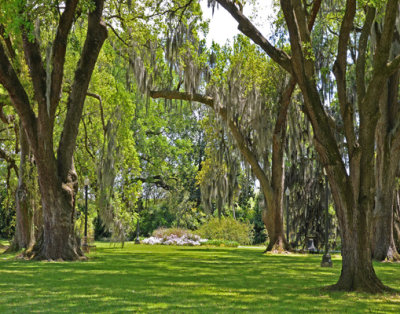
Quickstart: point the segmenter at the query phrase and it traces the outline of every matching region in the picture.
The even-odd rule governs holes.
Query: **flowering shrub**
[[[169,236],[174,235],[178,237],[181,237],[186,236],[190,237],[193,235],[191,231],[186,229],[174,227],[175,228],[164,228],[162,227],[157,229],[152,232],[152,236],[158,238],[165,238]]]
[[[212,218],[206,223],[201,226],[197,232],[201,236],[208,239],[217,240],[221,240],[234,241],[240,244],[245,245],[251,244],[253,241],[253,226],[246,222],[241,222],[232,218],[228,217],[222,217],[221,219],[217,218]]]
[[[203,239],[199,236],[191,233],[188,230],[175,228],[166,229],[158,229],[154,231],[152,236],[142,241],[143,244],[148,244],[152,245],[156,244],[171,245],[178,245],[197,246],[202,244],[202,243],[207,241],[207,239]],[[176,231],[176,234],[173,232]]]

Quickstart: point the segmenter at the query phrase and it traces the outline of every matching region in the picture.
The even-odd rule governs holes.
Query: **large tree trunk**
[[[267,230],[269,241],[266,251],[281,252],[289,250],[289,246],[284,232],[283,224],[283,220],[282,199],[278,200],[279,196],[278,194],[271,205],[267,205],[267,209],[262,212],[262,218]]]
[[[368,238],[366,230],[363,227],[351,226],[351,229],[342,226],[342,269],[339,281],[330,288],[334,290],[339,290],[352,291],[357,290],[372,293],[388,291],[390,289],[385,286],[382,283],[376,275],[372,264],[371,255],[371,251],[368,244]]]
[[[80,243],[79,239],[75,233],[74,225],[75,217],[75,198],[77,187],[77,176],[74,170],[70,171],[67,183],[62,183],[53,170],[55,165],[54,160],[46,163],[41,162],[38,164],[39,182],[42,200],[43,222],[43,228],[41,234],[34,247],[28,253],[29,257],[40,260],[44,259],[49,260],[74,260],[84,258],[83,252],[80,248]]]
[[[399,73],[394,73],[389,79],[384,92],[380,101],[380,118],[377,126],[376,137],[377,148],[376,157],[376,168],[375,172],[376,184],[376,192],[374,214],[374,224],[372,248],[373,258],[379,261],[387,260],[396,261],[400,260],[400,256],[397,252],[394,240],[393,233],[394,222],[393,217],[394,211],[394,189],[400,156],[398,147],[391,142],[393,130],[397,127],[397,120],[399,110],[398,97]],[[399,53],[393,50],[394,55]],[[398,45],[393,46],[398,48]]]
[[[397,249],[396,252],[400,253],[400,204],[400,197],[399,192],[397,189],[394,194],[395,194],[393,207],[394,213],[393,217],[394,221],[393,230],[393,236],[396,249]]]
[[[393,200],[393,193],[391,189],[382,194],[378,193],[376,199],[374,211],[374,218],[373,222],[374,224],[372,248],[373,259],[380,261],[388,260],[391,261],[400,261],[400,256],[397,251],[394,239],[394,223]]]

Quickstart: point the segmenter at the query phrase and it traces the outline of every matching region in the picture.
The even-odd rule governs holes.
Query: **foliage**
[[[197,233],[201,236],[208,239],[217,240],[222,240],[235,241],[241,244],[251,244],[253,241],[253,226],[248,223],[239,221],[229,217],[222,217],[221,219],[217,218],[212,218],[198,229]]]
[[[193,236],[193,235],[192,231],[186,229],[180,228],[174,227],[176,228],[159,228],[153,231],[152,234],[153,237],[162,238],[164,238],[174,235],[178,237],[188,236],[189,237]]]
[[[8,198],[5,190],[1,190],[0,193],[0,238],[11,238],[14,233],[15,229],[15,211],[14,202],[11,203],[13,204],[9,204]]]
[[[159,228],[154,230],[152,236],[142,241],[143,244],[150,244],[152,245],[156,244],[171,245],[199,245],[208,240],[199,238],[200,237],[189,230],[180,228]]]
[[[238,247],[239,245],[240,244],[236,241],[222,240],[208,240],[204,242],[203,241],[202,245],[210,246],[225,247]]]
[[[206,239],[202,239],[197,235],[189,235],[177,236],[173,234],[170,235],[166,237],[152,237],[144,239],[141,243],[146,244],[154,245],[155,244],[169,245],[188,246],[198,246],[202,243],[207,241]]]
[[[340,274],[341,262],[339,256],[333,256],[333,268],[320,268],[321,256],[261,254],[263,249],[245,249],[198,247],[153,246],[135,245],[128,242],[123,249],[104,243],[96,242],[96,252],[90,252],[90,261],[77,263],[16,261],[13,255],[3,255],[0,261],[0,313],[51,312],[77,313],[106,313],[113,312],[117,309],[122,312],[183,313],[214,313],[227,312],[277,313],[316,312],[339,313],[397,313],[400,302],[399,295],[380,294],[372,296],[363,293],[333,292],[321,290],[325,285],[333,283]],[[400,268],[394,263],[375,263],[376,271],[386,284],[397,287],[400,276]]]

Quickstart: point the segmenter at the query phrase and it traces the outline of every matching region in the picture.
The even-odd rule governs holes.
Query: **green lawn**
[[[262,312],[266,313],[299,312],[379,312],[383,313],[400,312],[400,296],[392,295],[369,296],[365,294],[329,292],[320,289],[326,285],[335,283],[340,273],[340,259],[335,257],[333,269],[319,267],[321,256],[284,255],[262,255],[262,249],[149,246],[136,245],[129,243],[123,249],[104,243],[97,243],[97,251],[90,254],[90,260],[83,262],[36,262],[15,260],[12,255],[0,255],[0,313],[50,312],[54,313],[67,312],[71,313],[148,312],[198,312],[205,313],[228,312]],[[376,271],[384,283],[394,288],[400,288],[400,265],[387,263],[376,264]]]

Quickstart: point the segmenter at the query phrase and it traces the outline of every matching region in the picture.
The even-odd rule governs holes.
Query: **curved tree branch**
[[[30,105],[29,98],[25,90],[17,76],[9,60],[6,55],[2,44],[0,42],[0,84],[4,86],[8,93],[12,103],[21,119],[25,130],[29,139],[30,144],[33,149],[37,149],[37,137],[36,130],[37,126],[36,117]]]
[[[155,98],[176,99],[180,100],[195,101],[206,105],[216,111],[219,116],[225,121],[237,143],[238,148],[241,152],[246,160],[251,166],[254,173],[258,179],[268,199],[268,202],[272,203],[273,199],[273,190],[270,182],[259,163],[258,162],[256,155],[247,144],[246,140],[241,133],[237,124],[233,120],[229,118],[227,110],[224,108],[217,110],[214,103],[214,99],[212,97],[199,94],[193,94],[184,92],[172,91],[150,91],[150,97]]]
[[[229,0],[216,0],[220,5],[226,9],[239,24],[238,29],[244,34],[254,41],[257,44],[277,63],[288,72],[291,73],[292,71],[291,67],[290,58],[285,52],[273,46],[261,33],[233,2]]]

